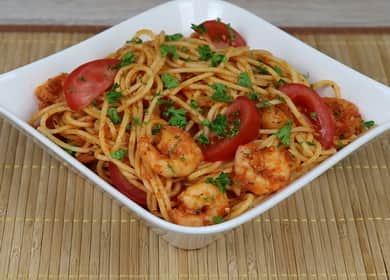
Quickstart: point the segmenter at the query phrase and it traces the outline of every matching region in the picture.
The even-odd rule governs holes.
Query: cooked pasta
[[[157,33],[146,29],[138,31],[133,39],[99,62],[106,61],[109,74],[105,73],[102,81],[86,70],[76,70],[70,74],[64,74],[51,78],[36,89],[40,109],[32,116],[30,123],[51,140],[116,187],[131,199],[161,218],[181,225],[194,226],[210,225],[234,218],[260,202],[265,197],[282,188],[330,156],[357,137],[363,130],[362,121],[356,106],[341,98],[340,88],[333,81],[323,80],[311,85],[308,79],[287,62],[265,50],[251,49],[244,44],[217,49],[211,37],[203,36],[199,25],[195,36],[185,37],[180,34],[168,35],[163,32]],[[300,86],[307,92],[327,86],[334,90],[334,98],[317,98],[328,111],[312,111],[312,107],[293,93],[290,85]],[[100,87],[104,87],[88,104],[79,105],[78,95],[88,95]],[[326,140],[328,131],[327,122],[334,126],[331,142]],[[331,111],[331,119],[326,120],[326,114]],[[85,83],[89,88],[81,89]]]

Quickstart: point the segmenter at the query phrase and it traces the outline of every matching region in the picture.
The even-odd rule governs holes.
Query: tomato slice
[[[227,117],[232,116],[232,113],[239,112],[238,116],[240,120],[240,129],[237,135],[233,137],[224,139],[216,143],[209,145],[204,151],[204,156],[205,160],[210,162],[221,161],[225,161],[233,159],[236,151],[239,146],[247,143],[257,138],[260,129],[261,119],[256,107],[254,103],[246,97],[242,96],[234,100],[234,101],[228,108],[226,112]]]
[[[116,66],[121,61],[117,59],[100,59],[85,63],[73,70],[67,77],[64,83],[64,93],[68,105],[71,109],[76,111],[82,109],[91,103],[95,98],[104,93],[113,84],[114,78],[118,70]]]
[[[291,98],[295,105],[299,106],[304,108],[307,113],[316,112],[317,118],[320,128],[320,133],[321,137],[319,140],[326,150],[334,146],[335,128],[335,122],[333,118],[330,110],[318,93],[311,88],[306,86],[302,84],[294,83],[289,83],[281,86],[278,89],[283,92]]]
[[[201,37],[203,37],[209,41],[217,48],[226,48],[230,46],[236,47],[245,46],[247,45],[243,37],[235,30],[227,24],[217,20],[208,20],[199,25],[201,27],[196,29],[197,34]]]
[[[146,207],[147,203],[146,202],[146,193],[143,191],[130,184],[114,163],[110,162],[109,165],[109,171],[112,183],[118,190],[124,194],[129,198],[138,204],[144,207]]]

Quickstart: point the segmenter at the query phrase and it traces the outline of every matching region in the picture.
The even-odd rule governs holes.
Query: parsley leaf
[[[113,104],[117,103],[119,99],[123,96],[121,92],[120,92],[115,89],[119,88],[119,84],[117,83],[116,82],[108,92],[107,91],[106,98],[109,104]]]
[[[272,68],[279,76],[282,75],[282,69],[277,66],[273,66]]]
[[[176,50],[176,46],[172,45],[167,45],[163,44],[160,46],[160,50],[162,57],[170,57],[174,59],[178,59],[179,57]]]
[[[363,121],[362,124],[363,128],[368,129],[369,129],[375,125],[375,121],[371,120],[369,121]]]
[[[240,86],[249,88],[252,87],[252,81],[251,81],[248,73],[246,72],[241,72],[238,77],[238,83]]]
[[[158,105],[165,104],[172,105],[173,103],[173,101],[172,100],[161,97],[161,98],[158,99],[156,103]]]
[[[223,217],[219,216],[213,216],[213,220],[214,224],[218,224],[224,222],[224,221]]]
[[[183,38],[183,35],[180,33],[176,33],[171,35],[166,35],[165,37],[166,41],[177,41]]]
[[[126,149],[118,149],[118,150],[111,152],[111,157],[115,159],[120,160],[124,159],[128,152]]]
[[[129,43],[140,44],[144,41],[140,38],[138,37],[134,37],[130,40],[126,41],[126,43]]]
[[[210,45],[202,45],[198,46],[197,50],[200,57],[199,59],[202,61],[206,61],[212,58],[212,57],[214,53],[209,46]]]
[[[205,179],[205,182],[208,183],[216,185],[220,190],[222,192],[226,192],[227,188],[231,185],[231,180],[228,173],[222,172],[215,178],[213,178],[209,177]]]
[[[179,85],[179,81],[178,80],[176,77],[169,74],[162,74],[161,77],[162,81],[164,85],[164,88],[169,89],[171,89],[177,87]]]
[[[211,58],[211,66],[215,67],[219,65],[220,63],[228,61],[227,60],[227,59],[225,55],[223,54],[213,54]]]
[[[257,66],[256,65],[256,69],[259,74],[268,75],[269,75],[269,73],[266,67],[265,67],[261,65]]]
[[[75,151],[68,149],[66,149],[64,148],[65,151],[72,156],[73,156],[77,153]]]
[[[205,145],[210,144],[210,142],[208,136],[202,133],[202,134],[199,135],[196,139],[196,141],[200,143],[200,144],[204,144]]]
[[[132,52],[128,52],[122,56],[118,65],[117,66],[118,68],[126,66],[134,62],[135,58],[135,56]]]
[[[257,101],[259,98],[259,94],[255,92],[251,92],[248,94],[248,98],[253,101]]]
[[[202,24],[197,25],[193,24],[191,24],[191,29],[195,30],[193,31],[200,33],[198,34],[202,34],[206,33],[207,30],[206,29],[204,25]]]
[[[210,97],[215,101],[220,102],[224,102],[229,103],[233,101],[233,99],[227,92],[227,86],[221,83],[213,83],[210,87],[214,89],[214,92],[212,96]]]
[[[236,136],[239,132],[240,130],[241,120],[238,118],[233,120],[233,126],[230,132],[230,136],[232,137]]]
[[[222,137],[226,137],[228,133],[227,129],[228,125],[228,121],[226,116],[221,114],[218,114],[214,120],[208,125],[211,131],[212,131],[217,135]]]
[[[168,121],[169,124],[180,128],[185,128],[186,124],[187,126],[187,122],[186,113],[187,113],[184,109],[180,108],[181,109],[176,109],[175,107],[171,106],[164,112],[164,116],[170,117]]]
[[[152,135],[156,135],[160,133],[162,126],[161,124],[156,124],[156,125],[152,127]]]
[[[135,126],[141,125],[141,122],[139,118],[133,118],[132,121],[132,125]]]
[[[195,100],[191,100],[190,103],[191,108],[196,109],[199,107],[199,103]]]
[[[286,83],[285,80],[281,79],[278,80],[280,81],[275,82],[274,85],[277,89],[278,88],[282,85]]]
[[[121,121],[122,120],[118,113],[116,108],[108,108],[107,113],[107,114],[111,121],[115,124],[119,124]]]
[[[292,128],[292,121],[290,120],[281,128],[278,131],[275,135],[279,138],[281,143],[285,145],[289,145],[290,143],[290,136]]]
[[[309,114],[312,119],[317,119],[318,115],[318,113],[316,112],[310,112],[310,114]]]
[[[268,108],[272,106],[272,105],[268,100],[264,99],[263,98],[260,102],[261,107],[263,107]]]

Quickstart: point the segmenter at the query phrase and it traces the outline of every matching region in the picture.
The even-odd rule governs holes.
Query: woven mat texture
[[[100,190],[71,171],[11,126],[7,121],[0,119],[0,279],[388,279],[390,270],[390,133],[385,134],[359,150],[303,189],[271,210],[240,227],[204,249],[189,251],[174,248],[150,230],[127,210]],[[390,83],[390,33],[365,34],[360,32],[331,34],[306,32],[294,34],[311,45],[362,72],[386,84]],[[0,36],[0,73],[4,72],[60,50],[94,34],[88,33],[32,32],[2,32]],[[5,89],[1,89],[1,94],[13,94]]]

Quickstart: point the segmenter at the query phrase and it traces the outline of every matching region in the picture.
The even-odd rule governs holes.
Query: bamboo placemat
[[[6,121],[0,119],[0,279],[243,279],[389,279],[390,266],[390,133],[380,137],[349,157],[299,192],[269,211],[235,230],[216,242],[203,249],[191,251],[176,249],[160,238],[118,203],[64,166],[15,129]],[[390,33],[361,34],[357,33],[306,33],[294,34],[322,51],[386,84],[390,82]],[[64,48],[92,35],[91,33],[58,32],[44,33],[2,32],[0,36],[0,72],[6,71]],[[1,94],[12,94],[5,89],[1,89]]]

